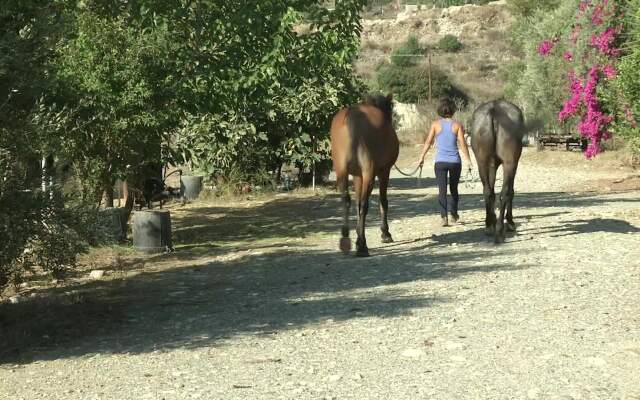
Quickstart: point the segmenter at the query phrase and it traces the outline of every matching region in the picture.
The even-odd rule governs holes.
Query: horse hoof
[[[351,243],[351,239],[347,237],[344,237],[340,239],[339,246],[340,250],[344,253],[346,253],[350,252],[352,247]]]
[[[391,235],[389,234],[384,235],[384,233],[381,237],[382,244],[383,243],[393,243],[394,241]]]
[[[515,222],[511,221],[512,222],[507,222],[506,226],[507,230],[508,231],[512,232],[516,231],[516,226]]]
[[[369,253],[368,248],[365,247],[357,250],[356,255],[358,257],[369,257]]]
[[[504,236],[500,235],[496,235],[495,238],[495,244],[501,244],[505,242],[505,240]]]
[[[494,236],[495,234],[495,228],[493,227],[486,227],[485,230],[485,235],[490,236]]]

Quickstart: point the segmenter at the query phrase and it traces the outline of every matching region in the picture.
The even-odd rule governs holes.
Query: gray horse
[[[481,105],[473,112],[471,128],[471,144],[477,162],[479,173],[482,182],[486,209],[486,234],[495,236],[495,243],[504,242],[505,234],[505,228],[504,224],[506,211],[506,226],[508,230],[514,231],[516,227],[513,218],[512,209],[514,194],[514,181],[519,160],[522,150],[522,139],[526,130],[522,111],[512,103],[502,100],[494,100]],[[496,170],[501,164],[503,168],[503,183],[500,195],[500,215],[496,219],[495,208],[495,190]]]

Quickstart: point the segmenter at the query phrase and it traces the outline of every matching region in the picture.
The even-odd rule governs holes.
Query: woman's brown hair
[[[449,98],[445,98],[443,99],[442,99],[438,107],[437,108],[437,113],[440,117],[445,118],[452,118],[456,111],[457,111],[455,103],[450,99]]]

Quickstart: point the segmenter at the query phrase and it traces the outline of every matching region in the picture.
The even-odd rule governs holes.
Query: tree
[[[257,2],[254,7],[241,7],[230,9],[222,16],[206,11],[202,15],[209,15],[207,36],[201,38],[201,48],[217,48],[216,58],[210,57],[204,62],[213,64],[197,77],[202,84],[211,87],[205,93],[221,93],[214,104],[190,111],[179,131],[177,142],[188,160],[208,175],[224,175],[233,170],[242,171],[248,176],[261,169],[274,169],[283,162],[295,162],[301,160],[299,152],[309,155],[301,158],[311,159],[317,155],[313,148],[315,141],[326,141],[330,117],[342,106],[350,103],[359,97],[362,85],[357,79],[351,63],[358,51],[360,27],[359,12],[364,2],[352,0],[338,2],[334,10],[327,10],[316,1],[296,1]],[[236,40],[224,41],[220,39],[228,30]],[[259,32],[245,29],[248,23],[261,27]],[[220,24],[221,17],[229,20],[229,24]],[[228,65],[230,59],[234,61],[233,66]]]
[[[52,51],[60,35],[61,16],[56,3],[34,1],[10,0],[4,2],[0,12],[0,109],[0,293],[7,283],[19,284],[26,270],[35,265],[58,275],[74,265],[77,252],[82,248],[74,219],[63,204],[59,187],[55,186],[44,192],[40,190],[41,169],[40,162],[43,156],[51,152],[58,130],[41,129],[45,113],[50,123],[65,123],[63,114],[50,113],[41,100],[51,88],[51,72],[48,63],[52,56]]]
[[[538,51],[539,44],[548,38],[550,33],[563,32],[569,29],[576,9],[575,1],[568,1],[552,11],[539,9],[529,18],[519,20],[512,31],[511,35],[515,49],[522,54],[522,60],[516,61],[509,67],[507,83],[505,90],[506,97],[522,107],[526,117],[531,118],[538,118],[548,122],[549,126],[555,128],[563,128],[557,119],[557,113],[566,97],[567,84],[566,77],[570,67],[562,58],[550,57],[541,57]]]
[[[414,66],[421,57],[425,50],[420,44],[416,36],[409,36],[405,42],[391,54],[391,63],[399,67],[407,67]]]
[[[66,129],[61,138],[62,156],[75,164],[76,168],[84,173],[82,181],[87,196],[95,196],[98,200],[105,190],[109,191],[117,177],[125,178],[129,171],[127,166],[136,166],[149,162],[159,163],[163,133],[176,123],[175,102],[166,90],[166,81],[171,79],[158,60],[167,57],[166,32],[164,25],[153,29],[144,29],[138,24],[131,22],[130,16],[124,13],[115,16],[99,14],[90,7],[72,10],[67,36],[57,47],[56,57],[53,62],[56,69],[57,89],[53,96],[65,99],[65,106],[72,110],[73,124]]]
[[[405,68],[392,65],[382,65],[378,71],[378,84],[384,91],[394,93],[398,101],[408,103],[416,103],[424,101],[429,98],[429,87],[427,83],[429,79],[429,73],[428,69],[422,66],[417,66]],[[467,98],[466,95],[452,84],[445,73],[433,67],[431,71],[432,93],[432,97],[437,98],[445,96],[460,99],[466,102]]]
[[[590,141],[585,153],[587,157],[592,157],[600,153],[602,142],[607,140],[612,136],[611,127],[616,117],[611,105],[607,105],[601,91],[607,91],[617,77],[616,65],[622,52],[619,47],[623,39],[624,26],[623,9],[619,3],[602,0],[585,2],[581,1],[576,8],[574,22],[566,31],[557,33],[554,38],[542,41],[538,46],[538,53],[544,57],[554,56],[565,61],[569,66],[568,80],[570,84],[569,95],[558,114],[558,120],[563,121],[572,119],[577,121],[576,130]]]
[[[638,125],[640,118],[640,48],[637,44],[640,39],[640,0],[627,1],[625,13],[625,25],[630,27],[627,39],[629,51],[621,57],[617,69],[617,77],[607,89],[603,90],[604,100],[608,107],[613,110],[615,116],[611,131],[616,134],[628,139],[630,149],[635,156],[640,156],[640,129]]]

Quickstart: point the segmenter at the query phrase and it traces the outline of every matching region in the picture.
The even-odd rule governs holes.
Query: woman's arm
[[[468,164],[468,165],[470,169],[472,165],[469,151],[464,135],[464,130],[461,124],[458,123],[454,128],[456,131],[457,136],[458,140],[458,145],[462,152]]]
[[[429,133],[425,142],[420,156],[418,160],[418,164],[421,165],[424,163],[424,159],[433,142],[436,132],[436,124],[432,123]]]

